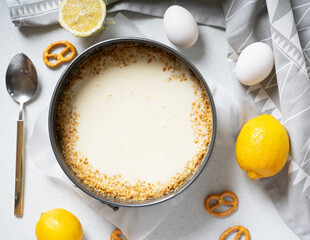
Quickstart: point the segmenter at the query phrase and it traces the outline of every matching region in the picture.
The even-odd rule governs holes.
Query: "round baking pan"
[[[91,196],[115,209],[119,207],[141,207],[148,206],[160,203],[172,198],[179,194],[189,187],[197,178],[204,168],[210,157],[214,145],[216,132],[216,114],[214,102],[211,93],[205,80],[193,64],[177,51],[161,43],[151,40],[140,38],[122,38],[118,39],[113,39],[101,42],[92,46],[87,49],[74,59],[68,67],[63,72],[56,86],[52,96],[49,111],[48,123],[49,129],[49,134],[52,148],[58,162],[65,173],[72,182],[83,191]],[[66,85],[72,75],[77,68],[79,66],[87,59],[91,58],[93,54],[105,48],[118,45],[119,44],[134,44],[132,45],[155,47],[172,55],[177,59],[186,65],[201,82],[206,90],[212,109],[213,123],[211,140],[208,151],[200,165],[192,176],[187,179],[180,187],[166,194],[159,197],[142,201],[125,200],[109,197],[95,190],[80,179],[67,162],[63,154],[57,132],[57,111],[58,105]]]

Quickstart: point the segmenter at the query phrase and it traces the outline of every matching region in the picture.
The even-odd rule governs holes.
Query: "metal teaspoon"
[[[7,90],[10,95],[14,100],[20,104],[19,113],[19,117],[17,123],[17,134],[16,157],[16,163],[15,186],[15,194],[14,215],[18,217],[23,217],[24,184],[24,130],[23,111],[23,107],[25,103],[32,99],[36,92],[37,91],[38,83],[37,73],[35,67],[29,58],[23,53],[18,53],[20,54],[15,55],[9,64],[6,74],[6,84]]]

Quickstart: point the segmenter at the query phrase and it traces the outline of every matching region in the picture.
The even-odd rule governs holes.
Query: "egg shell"
[[[197,40],[199,34],[198,27],[197,23],[192,14],[186,9],[182,7],[177,5],[173,5],[167,9],[164,15],[163,20],[164,29],[167,37],[171,43],[178,47],[184,48],[188,48],[192,46]]]
[[[251,44],[244,49],[241,53],[238,59],[235,72],[237,78],[242,84],[250,86],[250,85],[254,85],[262,81],[269,75],[272,70],[274,66],[274,57],[272,49],[266,44],[261,42],[256,42]]]

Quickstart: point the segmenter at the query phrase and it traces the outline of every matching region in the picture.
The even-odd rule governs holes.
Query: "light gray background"
[[[15,163],[16,122],[18,114],[18,106],[7,93],[5,87],[5,71],[10,60],[17,52],[23,52],[30,57],[36,66],[40,83],[39,93],[34,102],[26,106],[25,112],[26,130],[26,140],[30,136],[36,116],[48,106],[53,89],[61,73],[65,69],[65,65],[56,70],[51,70],[45,66],[42,60],[42,52],[51,42],[64,39],[73,43],[79,52],[97,41],[99,35],[88,38],[77,38],[58,26],[39,28],[27,28],[19,29],[13,26],[10,20],[5,0],[0,0],[0,78],[0,100],[1,104],[0,123],[0,143],[1,149],[0,172],[0,191],[1,195],[0,210],[0,239],[19,239],[30,240],[35,239],[34,231],[36,223],[42,212],[55,208],[64,208],[74,213],[81,221],[85,235],[84,240],[108,239],[114,227],[88,207],[72,189],[61,184],[56,180],[47,178],[39,172],[27,154],[26,156],[25,213],[22,219],[15,218],[13,213]],[[229,132],[223,132],[219,128],[216,147],[208,165],[196,182],[187,191],[185,200],[176,207],[163,222],[147,239],[218,239],[222,232],[229,227],[238,224],[243,225],[249,229],[253,239],[292,240],[298,239],[295,235],[283,222],[274,208],[268,196],[260,182],[250,180],[239,168],[233,157],[228,158],[222,154],[221,148],[231,149],[231,155],[234,155],[234,141]],[[228,89],[232,89],[232,77],[226,60],[227,46],[224,31],[200,25],[200,36],[197,43],[194,47],[183,51],[185,55],[189,57],[205,77],[214,95],[216,104],[217,98],[229,93]],[[240,201],[238,211],[228,218],[217,219],[207,214],[203,207],[203,202],[207,194],[232,189],[238,196]],[[163,34],[162,19],[126,13],[124,14],[135,23],[148,38],[156,39]],[[225,121],[229,118],[231,109],[229,103],[222,105],[217,105],[219,121]],[[234,122],[232,118],[228,122],[222,123],[234,127]],[[218,87],[213,88],[215,81]]]

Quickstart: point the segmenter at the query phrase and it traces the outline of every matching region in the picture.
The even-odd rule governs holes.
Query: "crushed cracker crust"
[[[103,194],[113,198],[140,201],[158,197],[178,189],[184,183],[193,176],[200,166],[209,148],[212,131],[212,112],[208,96],[201,82],[196,78],[192,72],[188,75],[183,72],[190,71],[173,56],[157,48],[145,46],[145,47],[129,44],[123,44],[116,46],[107,48],[97,53],[78,67],[74,74],[68,82],[59,103],[57,113],[57,129],[63,153],[68,163],[76,174],[81,179],[88,185]],[[134,183],[130,183],[124,179],[119,175],[110,176],[95,169],[88,163],[88,159],[76,150],[76,145],[79,138],[77,130],[80,115],[76,111],[72,104],[74,98],[73,87],[76,82],[82,80],[86,74],[103,74],[104,70],[112,65],[122,68],[136,63],[138,56],[144,58],[147,64],[153,61],[161,61],[165,66],[162,71],[171,71],[171,75],[168,81],[192,81],[195,94],[195,100],[192,104],[192,110],[190,114],[191,124],[193,131],[195,144],[197,144],[199,151],[187,163],[182,171],[171,177],[167,183],[149,183],[144,181],[138,180]]]

